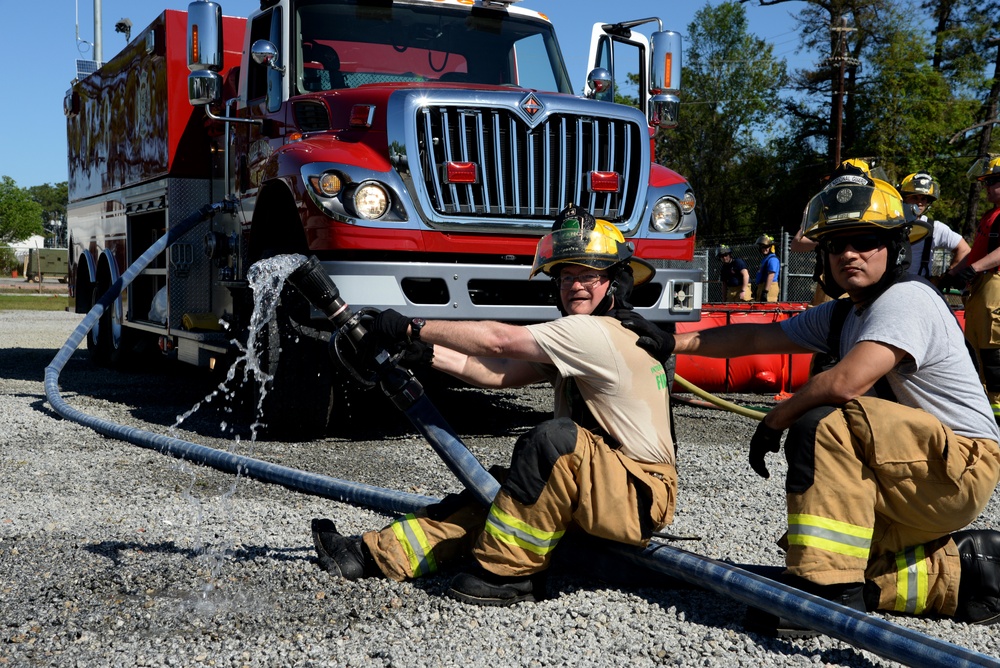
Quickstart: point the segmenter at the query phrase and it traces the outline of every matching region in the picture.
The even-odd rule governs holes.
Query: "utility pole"
[[[997,122],[998,97],[1000,99],[1000,38],[992,38],[986,43],[990,46],[997,46],[997,52],[993,77],[993,83],[985,105],[985,117],[978,148],[977,157],[981,159],[989,155],[989,151],[992,135],[992,125]],[[973,234],[977,222],[979,197],[981,186],[980,182],[974,180],[970,186],[967,202],[967,210],[964,224],[961,231],[963,237],[968,238]]]
[[[840,26],[831,25],[831,30],[834,55],[827,59],[827,63],[838,67],[838,77],[837,90],[833,97],[833,111],[831,119],[831,130],[834,136],[831,142],[830,153],[833,157],[833,170],[840,166],[841,162],[846,68],[848,64],[856,66],[860,63],[859,59],[847,57],[847,35],[856,29],[847,26],[847,16],[840,16]]]
[[[102,0],[94,0],[94,59],[100,67],[103,62],[102,33]]]

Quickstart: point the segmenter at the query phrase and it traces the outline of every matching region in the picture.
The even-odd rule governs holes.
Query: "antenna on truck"
[[[78,51],[83,55],[86,50],[80,46],[84,43],[93,49],[93,60],[77,59],[76,64],[76,80],[82,79],[97,71],[103,64],[103,58],[101,36],[101,0],[94,0],[94,29],[95,33],[94,42],[90,42],[80,38],[79,23],[79,0],[76,0],[75,6],[76,10],[76,38]]]

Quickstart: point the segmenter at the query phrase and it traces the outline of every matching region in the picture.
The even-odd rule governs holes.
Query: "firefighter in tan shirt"
[[[479,506],[467,494],[453,495],[419,512],[399,518],[384,529],[355,538],[340,536],[331,520],[313,520],[312,530],[321,568],[349,579],[378,575],[400,580],[426,575],[471,553],[475,566],[455,576],[447,593],[462,601],[484,605],[505,605],[544,597],[544,576],[564,532],[576,527],[594,536],[638,546],[646,545],[652,534],[673,520],[677,484],[669,417],[667,377],[664,367],[636,344],[637,335],[621,326],[620,318],[632,313],[628,300],[632,287],[648,281],[656,270],[633,255],[618,228],[572,205],[559,214],[552,232],[539,241],[532,272],[552,276],[564,317],[548,323],[520,327],[491,321],[421,321],[388,310],[377,315],[369,331],[390,351],[414,340],[434,346],[433,366],[479,387],[517,387],[548,380],[555,386],[554,416],[517,439],[509,468],[497,472],[503,486],[489,509]]]

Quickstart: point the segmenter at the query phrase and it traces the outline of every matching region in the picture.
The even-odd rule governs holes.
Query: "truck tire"
[[[264,430],[271,439],[297,441],[321,438],[326,434],[334,406],[334,372],[327,353],[327,342],[324,334],[308,325],[309,307],[293,288],[286,285],[276,306],[274,317],[260,335],[260,368],[272,378],[265,386],[255,384],[256,397],[253,405],[261,407],[260,421],[265,424]]]
[[[87,335],[87,348],[90,355],[91,362],[98,366],[104,367],[108,365],[107,355],[108,351],[107,347],[103,345],[104,333],[104,317],[102,316],[89,331]],[[88,312],[97,302],[104,292],[99,285],[88,281],[85,289],[80,293],[90,295],[90,302],[85,306]]]
[[[132,361],[132,351],[135,342],[133,332],[124,326],[121,310],[123,306],[120,299],[116,299],[104,312],[99,320],[100,336],[98,344],[102,351],[99,356],[103,364],[110,367],[121,369],[128,368]]]

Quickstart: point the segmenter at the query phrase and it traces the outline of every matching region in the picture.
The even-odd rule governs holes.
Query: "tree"
[[[46,230],[47,236],[53,239],[55,248],[66,245],[64,224],[66,219],[66,211],[68,200],[68,182],[63,182],[53,185],[48,183],[38,186],[33,186],[27,189],[32,199],[42,207],[42,222]]]
[[[772,47],[749,33],[745,10],[738,2],[727,1],[714,7],[707,5],[696,13],[694,21],[689,25],[683,77],[684,87],[679,128],[657,135],[657,162],[670,165],[688,177],[698,197],[699,232],[701,236],[750,236],[773,221],[763,221],[757,205],[773,193],[766,185],[774,175],[760,155],[766,153],[765,143],[780,124],[780,110],[775,102],[775,91],[786,86],[785,62],[774,59]],[[748,182],[765,186],[763,190],[748,191]]]
[[[953,144],[949,141],[960,129],[973,127],[987,115],[992,53],[987,36],[995,34],[995,16],[1000,7],[998,0],[922,0],[921,5],[908,0],[807,0],[798,14],[802,49],[819,54],[815,67],[793,72],[792,85],[798,92],[787,108],[792,131],[775,146],[792,161],[791,170],[820,176],[832,169],[837,146],[842,157],[874,157],[895,183],[914,171],[929,171],[941,185],[943,197],[934,204],[933,215],[961,231],[965,194],[969,189],[965,171],[980,151],[979,133],[968,133]],[[843,71],[843,116],[836,111]],[[762,5],[782,4],[788,0],[757,0]],[[841,144],[835,145],[837,125],[842,123]]]
[[[26,190],[17,187],[16,183],[10,176],[1,176],[0,181],[0,243],[10,244],[25,240],[34,235],[41,235],[45,232],[42,222],[42,207],[32,199]]]

